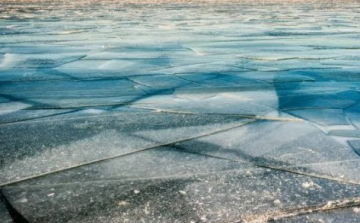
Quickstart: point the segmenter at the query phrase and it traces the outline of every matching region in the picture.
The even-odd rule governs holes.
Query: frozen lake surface
[[[360,222],[360,1],[279,1],[140,1],[89,1],[1,0],[0,5],[0,222],[62,223],[123,222],[168,223],[227,222],[271,222],[282,223],[305,222]]]

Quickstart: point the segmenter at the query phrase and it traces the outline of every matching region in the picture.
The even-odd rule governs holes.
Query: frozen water
[[[0,201],[0,220],[5,223],[12,223],[13,221],[7,209],[6,208],[5,203],[4,205],[3,201]]]
[[[319,218],[349,222],[359,220],[356,211],[349,214],[349,206],[360,206],[360,158],[359,154],[360,122],[360,26],[359,22],[360,4],[355,0],[302,0],[298,1],[284,0],[262,1],[240,0],[203,0],[195,1],[165,0],[125,1],[103,0],[60,1],[28,0],[21,1],[3,0],[0,4],[0,193],[0,222],[8,222],[18,218],[31,222],[231,222],[304,222]],[[297,214],[307,214],[303,219]]]
[[[325,126],[338,125],[347,125],[349,124],[343,111],[339,109],[306,109],[302,110],[293,110],[288,112],[293,115],[312,122]]]
[[[334,136],[346,137],[355,138],[360,138],[360,131],[356,130],[332,130],[327,134]]]
[[[358,140],[353,140],[349,141],[350,146],[353,148],[356,153],[360,156],[360,141]]]

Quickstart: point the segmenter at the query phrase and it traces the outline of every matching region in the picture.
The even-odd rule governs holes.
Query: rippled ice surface
[[[356,1],[164,1],[153,2],[109,1],[5,1],[0,3],[0,222],[196,222],[360,222],[360,156],[360,3]]]

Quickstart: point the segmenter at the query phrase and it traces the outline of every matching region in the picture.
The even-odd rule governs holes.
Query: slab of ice
[[[237,117],[213,115],[191,115],[156,113],[114,113],[109,115],[105,113],[104,115],[77,117],[68,116],[64,119],[58,116],[44,121],[14,123],[0,126],[3,137],[1,141],[0,157],[3,161],[1,167],[1,178],[4,183],[45,173],[93,161],[134,152],[141,150],[188,139],[194,138],[237,126],[245,124],[248,120]],[[147,130],[151,135],[143,135]],[[22,144],[16,143],[21,139]],[[47,129],[45,134],[42,129]]]
[[[70,79],[71,77],[72,76],[56,75],[55,72],[49,72],[48,70],[28,69],[0,69],[0,83],[16,82],[27,81],[36,81],[49,80],[53,80]]]
[[[285,96],[279,97],[279,103],[280,109],[288,110],[299,109],[312,109],[316,108],[321,109],[343,109],[357,103],[360,98],[360,94],[355,91],[342,91],[344,92],[334,93],[312,94],[292,96]]]
[[[168,89],[181,87],[182,86],[191,83],[183,79],[181,79],[175,76],[167,75],[152,75],[148,76],[145,76],[133,77],[129,79],[135,82],[144,86],[156,89]]]
[[[350,146],[353,148],[356,153],[360,156],[360,141],[358,140],[352,140],[348,141]]]
[[[32,186],[9,187],[4,190],[5,196],[10,197],[14,207],[22,213],[29,221],[42,222],[50,221],[57,222],[72,221],[76,222],[103,221],[137,222],[141,221],[153,223],[158,222],[179,222],[204,221],[200,219],[238,221],[245,218],[249,220],[259,217],[265,217],[270,213],[276,213],[284,208],[294,209],[318,205],[325,205],[330,201],[346,199],[350,200],[359,193],[359,186],[347,184],[277,171],[272,170],[252,169],[245,169],[235,171],[228,171],[190,176],[163,178],[154,179],[150,178],[135,180],[122,181],[117,178],[106,181],[82,181]],[[313,186],[306,188],[301,185],[306,183]],[[29,201],[26,203],[21,202],[25,198]],[[174,208],[169,209],[169,205]],[[87,213],[86,215],[78,213]]]
[[[359,105],[358,104],[354,106],[349,108],[348,111],[350,112],[346,112],[346,115],[349,120],[353,126],[354,125],[357,129],[360,129],[360,112],[359,114],[358,109]]]
[[[53,68],[74,61],[78,60],[84,57],[84,54],[75,53],[69,54],[71,53],[63,54],[14,54],[6,53],[3,60],[0,65],[0,68],[4,69],[15,68]]]
[[[193,97],[189,99],[178,98],[174,98],[171,96],[155,96],[140,100],[132,105],[132,107],[140,108],[163,111],[183,113],[190,113],[195,114],[199,113],[212,114],[210,113],[219,114],[224,114],[245,115],[249,116],[260,115],[267,113],[273,110],[273,109],[267,106],[262,105],[254,103],[250,101],[244,100],[237,98],[226,97],[218,95],[211,97],[211,94],[210,97]]]
[[[351,138],[360,138],[360,131],[358,130],[331,130],[328,134],[332,136],[348,137]]]
[[[144,91],[138,88],[134,87],[134,83],[128,80],[123,79],[121,80],[106,80],[70,81],[66,82],[60,81],[47,81],[15,83],[8,83],[0,86],[1,96],[14,100],[30,104],[36,108],[66,108],[92,106],[96,106],[117,105],[131,102],[136,100],[146,94]],[[47,91],[47,95],[43,93]],[[94,100],[95,97],[99,100]]]
[[[13,221],[5,205],[1,200],[0,202],[0,218],[1,222],[6,223],[12,223]]]
[[[348,125],[349,123],[347,120],[345,115],[341,109],[306,109],[302,110],[291,110],[287,112],[293,115],[318,124],[326,126],[333,125]]]
[[[68,109],[46,109],[42,110],[38,109],[26,109],[26,108],[22,110],[9,110],[5,109],[5,110],[0,112],[0,113],[3,112],[3,114],[0,114],[0,124],[16,122],[21,121],[25,121],[41,119],[42,118],[55,116],[57,115],[70,113],[74,112],[74,110]],[[2,105],[4,104],[0,104],[0,108]],[[5,105],[7,104],[6,102]]]
[[[31,107],[32,105],[24,103],[18,102],[11,102],[7,103],[0,103],[0,117],[10,113],[16,112],[27,108]]]
[[[277,223],[293,223],[295,222],[310,223],[318,221],[331,222],[344,222],[355,223],[360,221],[360,216],[356,207],[350,207],[348,208],[334,211],[317,213],[311,213],[304,215],[300,216],[296,216],[288,218],[278,219],[273,222]]]
[[[356,168],[351,163],[344,165],[349,160],[360,162],[359,158],[352,150],[349,146],[339,143],[311,125],[307,123],[292,123],[290,119],[283,119],[288,121],[286,122],[269,121],[252,123],[245,126],[222,133],[179,144],[184,150],[233,160],[253,162],[260,166],[269,166],[288,169],[293,169],[300,172],[323,175],[331,177],[334,174],[341,170],[341,174],[336,175],[351,180],[360,180],[356,173]],[[324,163],[328,163],[333,168],[321,168]],[[306,164],[306,168],[297,168]],[[316,164],[320,168],[315,168]],[[333,170],[338,168],[338,171]]]
[[[314,81],[315,79],[309,76],[302,75],[292,72],[245,72],[241,74],[237,74],[237,76],[254,79],[271,83],[288,82],[297,82],[310,81]]]

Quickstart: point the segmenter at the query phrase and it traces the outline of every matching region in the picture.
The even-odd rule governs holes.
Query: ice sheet
[[[191,1],[171,0],[117,1],[113,0],[49,1],[42,0],[24,1],[3,0],[0,5],[0,192],[8,203],[0,199],[0,221],[13,221],[15,213],[30,222],[172,222],[303,222],[322,219],[333,221],[349,222],[358,220],[359,207],[360,163],[359,149],[360,127],[360,45],[359,2],[354,0],[305,0],[295,1],[207,0]]]

